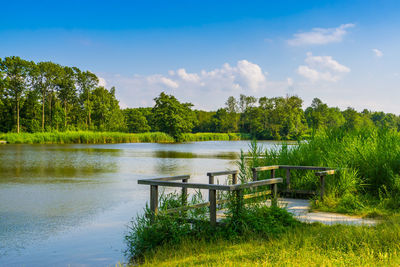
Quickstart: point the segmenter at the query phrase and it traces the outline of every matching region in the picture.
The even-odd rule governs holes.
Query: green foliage
[[[321,208],[326,207],[330,210],[355,213],[366,211],[377,204],[382,209],[392,209],[400,206],[398,195],[400,191],[400,177],[398,173],[400,169],[400,135],[397,131],[385,129],[364,128],[359,130],[349,131],[345,129],[338,128],[321,131],[309,140],[300,142],[294,145],[286,144],[278,146],[271,150],[263,149],[262,153],[251,149],[254,160],[249,164],[248,168],[253,166],[272,165],[326,166],[335,168],[339,171],[334,176],[327,176],[326,183],[326,196],[323,203],[317,201],[316,207]],[[319,181],[311,171],[292,170],[291,175],[291,185],[292,189],[311,190],[319,190]],[[285,178],[285,173],[279,169],[277,175]],[[387,199],[380,202],[380,198]]]
[[[180,140],[183,133],[187,133],[191,131],[195,124],[196,120],[195,113],[191,110],[192,104],[190,103],[180,103],[174,96],[165,94],[163,91],[158,97],[154,99],[156,104],[153,109],[155,124],[158,130],[169,134],[175,138],[175,139]]]
[[[153,252],[160,247],[165,246],[173,247],[178,246],[184,241],[192,240],[192,242],[197,242],[203,240],[210,242],[221,239],[226,240],[240,240],[244,239],[249,240],[253,238],[270,238],[282,234],[292,227],[298,226],[300,223],[293,218],[292,215],[285,210],[275,206],[271,207],[263,206],[251,202],[240,206],[240,212],[238,212],[238,205],[233,201],[236,197],[230,196],[226,218],[214,227],[211,226],[206,216],[207,207],[172,213],[165,214],[166,209],[181,207],[181,195],[174,193],[160,195],[159,214],[151,220],[151,211],[146,207],[144,214],[136,217],[129,226],[129,231],[125,237],[127,248],[125,252],[131,262],[143,260],[143,256]],[[204,202],[200,193],[196,193],[191,199],[189,205]]]
[[[131,109],[129,108],[124,110],[124,114],[126,121],[126,125],[129,133],[136,133],[149,132],[151,129],[146,118],[139,109]]]

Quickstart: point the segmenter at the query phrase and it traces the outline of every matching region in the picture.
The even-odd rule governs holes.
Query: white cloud
[[[287,81],[288,86],[293,86],[294,83],[292,78],[290,76],[289,78],[288,76]]]
[[[297,70],[298,74],[304,77],[312,82],[323,81],[335,82],[341,79],[344,74],[350,72],[350,68],[340,64],[330,56],[314,56],[309,51],[305,60],[306,65],[300,65]]]
[[[183,68],[176,70],[171,70],[165,75],[159,74],[147,75],[134,75],[129,77],[118,75],[107,75],[107,83],[117,87],[117,95],[123,105],[132,107],[139,106],[152,106],[154,97],[163,91],[169,94],[173,94],[181,101],[194,103],[196,108],[215,109],[223,106],[227,98],[232,95],[237,97],[240,94],[259,96],[277,96],[285,94],[289,82],[268,82],[266,74],[259,65],[246,60],[241,60],[232,66],[227,63],[218,68],[209,71],[205,70],[195,73],[191,73]]]
[[[98,85],[104,87],[108,86],[107,85],[106,80],[104,78],[100,77],[98,77],[99,81]]]
[[[375,53],[375,56],[379,58],[383,56],[383,52],[380,50],[375,48],[371,50]]]
[[[347,33],[347,29],[356,26],[353,24],[343,24],[336,28],[313,28],[311,31],[307,32],[298,33],[294,34],[294,38],[289,40],[288,39],[288,44],[292,46],[311,45],[321,45],[330,43],[334,43],[341,42],[343,38]]]

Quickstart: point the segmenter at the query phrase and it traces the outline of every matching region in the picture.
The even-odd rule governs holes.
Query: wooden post
[[[277,206],[278,202],[278,186],[276,182],[275,184],[273,184],[272,194],[273,194],[271,203],[273,206]]]
[[[182,187],[182,206],[186,206],[187,204],[187,188]],[[183,184],[184,183],[187,183],[188,181],[188,179],[182,179]]]
[[[210,204],[209,208],[210,218],[210,224],[213,226],[217,225],[216,224],[216,190],[210,189],[209,192],[209,200]]]
[[[275,178],[275,169],[272,169],[271,172],[271,178]]]
[[[320,177],[321,188],[320,189],[320,197],[322,201],[324,197],[325,185],[325,177],[326,176],[322,175]]]
[[[232,184],[237,184],[237,173],[233,173],[235,174],[232,174]]]
[[[286,169],[286,180],[287,190],[290,190],[291,189],[290,182],[290,169]]]
[[[252,170],[253,174],[253,181],[257,181],[258,179],[257,171],[254,167]]]
[[[153,221],[156,214],[157,214],[158,210],[158,186],[156,185],[151,185],[150,188],[150,209],[152,214],[151,215],[151,221]]]
[[[210,189],[209,192],[209,200],[210,206],[209,206],[210,224],[213,226],[217,225],[216,224],[216,190],[214,189]],[[214,184],[214,176],[210,175],[209,176],[209,184]]]

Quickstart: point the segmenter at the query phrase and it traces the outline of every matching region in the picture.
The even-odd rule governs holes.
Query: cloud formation
[[[153,106],[153,98],[163,91],[169,94],[172,94],[182,101],[188,101],[194,103],[196,108],[214,109],[223,106],[223,104],[230,95],[237,96],[241,94],[260,96],[277,95],[281,95],[285,94],[288,84],[294,84],[292,80],[277,82],[268,82],[266,74],[259,65],[246,60],[241,60],[232,66],[226,62],[222,67],[209,71],[203,70],[197,73],[191,73],[183,68],[176,70],[171,70],[165,75],[160,74],[146,75],[134,75],[129,77],[118,75],[101,75],[106,78],[108,84],[118,87],[117,93],[123,107],[146,106]]]
[[[337,43],[342,41],[344,36],[347,34],[347,29],[351,28],[356,25],[350,23],[348,24],[343,24],[338,27],[334,28],[314,28],[308,32],[295,33],[293,39],[288,40],[288,44],[292,46],[313,45],[322,45],[332,43]]]
[[[371,50],[374,52],[375,56],[379,58],[383,56],[383,52],[380,50],[375,48]]]
[[[312,82],[322,81],[335,82],[341,79],[345,73],[351,72],[349,68],[339,63],[330,56],[313,56],[311,52],[308,52],[305,61],[306,65],[300,65],[297,69],[297,73]]]

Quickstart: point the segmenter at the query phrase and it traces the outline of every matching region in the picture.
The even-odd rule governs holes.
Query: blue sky
[[[74,66],[92,71],[101,77],[101,83],[108,87],[115,86],[122,106],[126,107],[153,106],[152,99],[162,91],[176,95],[180,100],[194,103],[196,108],[212,110],[224,105],[225,100],[231,95],[236,97],[242,94],[268,97],[289,95],[297,95],[305,100],[304,106],[309,105],[313,97],[318,97],[332,106],[343,108],[351,106],[359,110],[366,108],[400,114],[400,107],[395,100],[400,98],[400,33],[400,1],[75,1],[0,1],[0,57],[16,55],[34,61],[53,61],[63,65]]]

